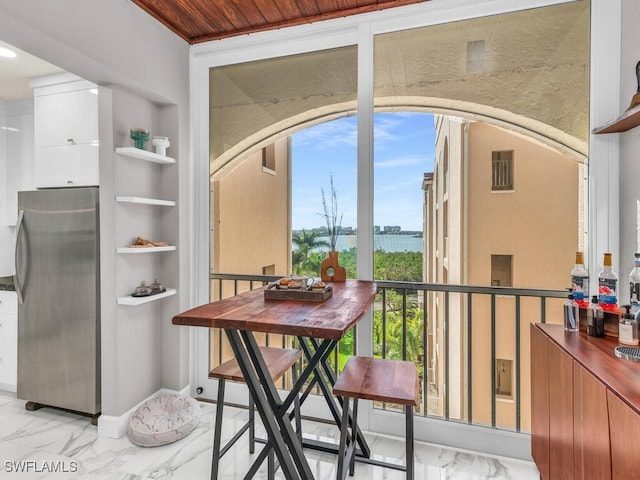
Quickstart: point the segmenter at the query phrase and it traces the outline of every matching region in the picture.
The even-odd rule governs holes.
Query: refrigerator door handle
[[[21,305],[25,302],[23,300],[22,287],[21,282],[19,276],[19,267],[18,263],[19,251],[19,240],[22,228],[22,224],[24,215],[24,209],[19,209],[18,216],[16,224],[15,237],[15,288],[17,295],[18,301]]]

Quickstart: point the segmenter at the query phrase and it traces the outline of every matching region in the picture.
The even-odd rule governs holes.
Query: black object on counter
[[[604,313],[602,309],[598,303],[598,296],[594,295],[591,300],[591,304],[587,311],[587,331],[588,335],[598,337],[603,337],[605,333],[604,330]]]
[[[13,276],[8,276],[4,277],[0,277],[0,291],[15,291],[15,288]]]

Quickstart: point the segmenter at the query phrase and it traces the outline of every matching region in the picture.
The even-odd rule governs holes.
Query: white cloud
[[[415,129],[415,120],[416,116],[423,116],[426,114],[413,112],[394,112],[390,113],[378,114],[374,117],[374,138],[376,149],[385,149],[394,142],[399,142],[404,139],[418,135],[423,136],[425,131]]]
[[[393,157],[385,160],[378,161],[374,161],[374,166],[377,168],[391,168],[404,167],[418,165],[424,165],[426,169],[428,166],[433,164],[433,160],[423,156],[410,155],[406,156]]]
[[[300,131],[295,134],[295,138],[299,145],[314,145],[319,149],[323,150],[339,146],[357,147],[357,124],[354,117],[348,117],[346,118],[320,124]]]

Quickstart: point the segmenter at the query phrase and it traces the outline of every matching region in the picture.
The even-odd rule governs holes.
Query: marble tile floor
[[[0,392],[0,479],[29,480],[33,479],[116,480],[185,479],[185,480],[209,479],[215,405],[210,403],[201,403],[202,413],[200,424],[189,436],[173,444],[152,448],[137,447],[126,436],[116,439],[97,437],[97,429],[87,418],[49,408],[31,412],[25,410],[23,401],[16,399],[14,395]],[[510,459],[478,455],[416,441],[416,479],[478,480],[485,479],[508,480],[539,480],[539,474],[533,463]],[[222,479],[242,479],[251,462],[246,435],[221,460]],[[387,461],[403,458],[404,445],[401,439],[368,433],[367,438],[375,457]],[[311,468],[317,479],[335,479],[335,456],[312,451],[307,451]],[[355,479],[368,480],[404,479],[404,473],[356,462]],[[225,424],[223,430],[223,442],[248,417],[245,409],[225,408]],[[326,424],[304,421],[305,435],[336,438],[335,427]],[[258,472],[257,479],[266,479],[266,466]],[[67,470],[52,473],[53,468]],[[279,471],[275,478],[285,478]]]

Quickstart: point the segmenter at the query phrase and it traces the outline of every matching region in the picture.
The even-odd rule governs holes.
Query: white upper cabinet
[[[35,165],[36,183],[36,188],[91,186],[99,185],[99,149],[97,145],[85,144],[75,144],[66,146],[36,147],[35,154],[36,161]]]
[[[69,76],[53,76],[31,82],[34,89],[35,157],[35,186],[39,188],[99,185],[98,89],[96,85],[74,76],[69,81]]]
[[[35,126],[37,134],[37,146],[64,146],[80,144],[98,143],[98,112],[97,89],[90,88],[67,92],[39,95],[35,96]]]

